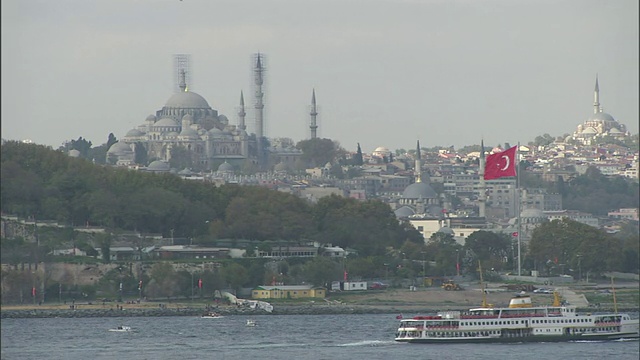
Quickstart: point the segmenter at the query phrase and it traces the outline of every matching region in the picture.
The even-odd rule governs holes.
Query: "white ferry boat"
[[[533,307],[529,295],[520,295],[512,298],[508,307],[494,307],[485,303],[479,308],[474,308],[465,312],[455,311],[440,312],[432,316],[417,316],[401,320],[394,339],[399,342],[416,343],[464,343],[507,342],[554,342],[584,340],[604,340],[639,339],[639,319],[633,319],[627,314],[610,313],[604,314],[577,314],[575,306],[561,305],[558,294],[554,293],[554,302],[553,306]]]

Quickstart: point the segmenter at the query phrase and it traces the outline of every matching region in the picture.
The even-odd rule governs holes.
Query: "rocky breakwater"
[[[175,316],[201,316],[207,310],[202,308],[186,307],[165,307],[151,308],[147,307],[133,308],[125,308],[113,308],[59,309],[39,309],[35,308],[27,309],[18,309],[4,310],[0,311],[0,318],[4,319],[13,318],[76,318],[99,317],[152,317]],[[211,309],[223,315],[262,314],[268,314],[264,311],[245,308],[229,307],[221,307]]]
[[[97,317],[150,317],[173,316],[200,316],[208,310],[202,307],[183,307],[174,305],[168,306],[160,305],[156,307],[125,307],[109,308],[88,308],[78,307],[74,309],[48,308],[33,307],[26,309],[1,309],[0,318],[4,319],[13,318],[74,318]],[[211,310],[226,316],[233,315],[312,315],[335,314],[360,314],[395,313],[403,311],[394,307],[344,304],[275,304],[271,314],[263,310],[245,307],[225,306],[212,307]]]

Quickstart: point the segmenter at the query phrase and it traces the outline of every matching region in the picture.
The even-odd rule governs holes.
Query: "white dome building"
[[[600,104],[599,95],[599,88],[598,79],[596,76],[596,81],[594,93],[594,113],[587,121],[577,126],[577,130],[573,134],[571,138],[585,145],[592,145],[599,138],[610,136],[619,140],[631,135],[627,131],[626,126],[617,122],[610,114],[604,112]]]
[[[210,107],[208,102],[200,95],[187,89],[184,69],[180,74],[180,91],[170,96],[163,107],[154,114],[147,116],[144,123],[128,131],[122,139],[122,144],[108,151],[107,156],[112,158],[110,163],[119,164],[128,164],[133,163],[134,158],[133,154],[134,144],[140,144],[147,151],[146,158],[152,160],[159,160],[167,162],[171,159],[171,150],[175,148],[185,148],[191,156],[195,168],[214,170],[210,167],[221,160],[239,162],[255,158],[255,137],[250,136],[244,129],[229,124],[228,118]],[[239,114],[241,124],[244,124],[244,109]],[[129,151],[123,148],[124,144],[128,147]],[[245,104],[241,100],[241,108]],[[150,163],[147,168],[152,168]],[[254,154],[249,152],[253,149]]]

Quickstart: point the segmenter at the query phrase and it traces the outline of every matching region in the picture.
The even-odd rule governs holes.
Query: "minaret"
[[[256,110],[256,137],[260,142],[264,135],[263,130],[264,130],[263,123],[263,113],[264,109],[263,98],[264,94],[262,89],[263,81],[263,72],[264,70],[261,59],[262,55],[258,52],[256,55],[256,63],[254,71],[254,79],[256,87],[255,94],[256,102],[254,106]]]
[[[183,93],[187,91],[186,77],[186,74],[184,69],[180,69],[180,74],[179,87]]]
[[[594,92],[594,114],[599,114],[597,113],[601,112],[599,97],[599,90],[598,77],[596,74],[596,80]]]
[[[479,195],[478,199],[479,207],[479,217],[485,217],[486,195],[486,187],[484,178],[485,170],[485,164],[484,147],[483,140],[481,140],[481,145],[479,161]]]
[[[317,128],[318,128],[316,120],[317,114],[316,99],[315,94],[315,90],[314,88],[312,92],[311,109],[310,115],[311,117],[311,122],[310,126],[311,134],[311,139],[315,139],[317,136]]]
[[[245,119],[246,114],[245,109],[245,105],[243,96],[243,92],[241,90],[240,103],[240,109],[238,113],[239,119],[239,123],[238,128],[241,130],[246,130]]]
[[[417,142],[417,148],[415,162],[415,167],[414,171],[415,175],[415,182],[417,183],[422,182],[421,165],[421,153],[420,149],[419,140]]]

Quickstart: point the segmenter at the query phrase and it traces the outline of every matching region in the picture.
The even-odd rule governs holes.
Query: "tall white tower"
[[[310,129],[310,135],[311,139],[315,139],[317,136],[317,117],[318,113],[317,110],[315,93],[315,89],[314,88],[312,92],[311,109],[310,114],[311,118]]]
[[[261,138],[264,136],[264,105],[263,101],[264,93],[263,94],[264,74],[265,69],[264,66],[264,55],[259,53],[255,54],[254,83],[255,81],[255,107],[254,105],[256,111],[255,116],[256,127],[255,132],[257,140],[261,142]]]
[[[594,114],[597,114],[602,111],[599,99],[599,90],[598,77],[596,74],[596,79],[594,93]]]
[[[414,176],[415,174],[415,182],[418,183],[422,182],[422,173],[421,169],[422,165],[421,158],[421,152],[419,142],[419,140],[417,140],[417,145],[415,163]]]
[[[240,109],[238,113],[239,121],[239,123],[238,128],[242,130],[246,130],[245,119],[246,114],[245,109],[245,105],[243,96],[243,92],[241,90],[240,103]]]

